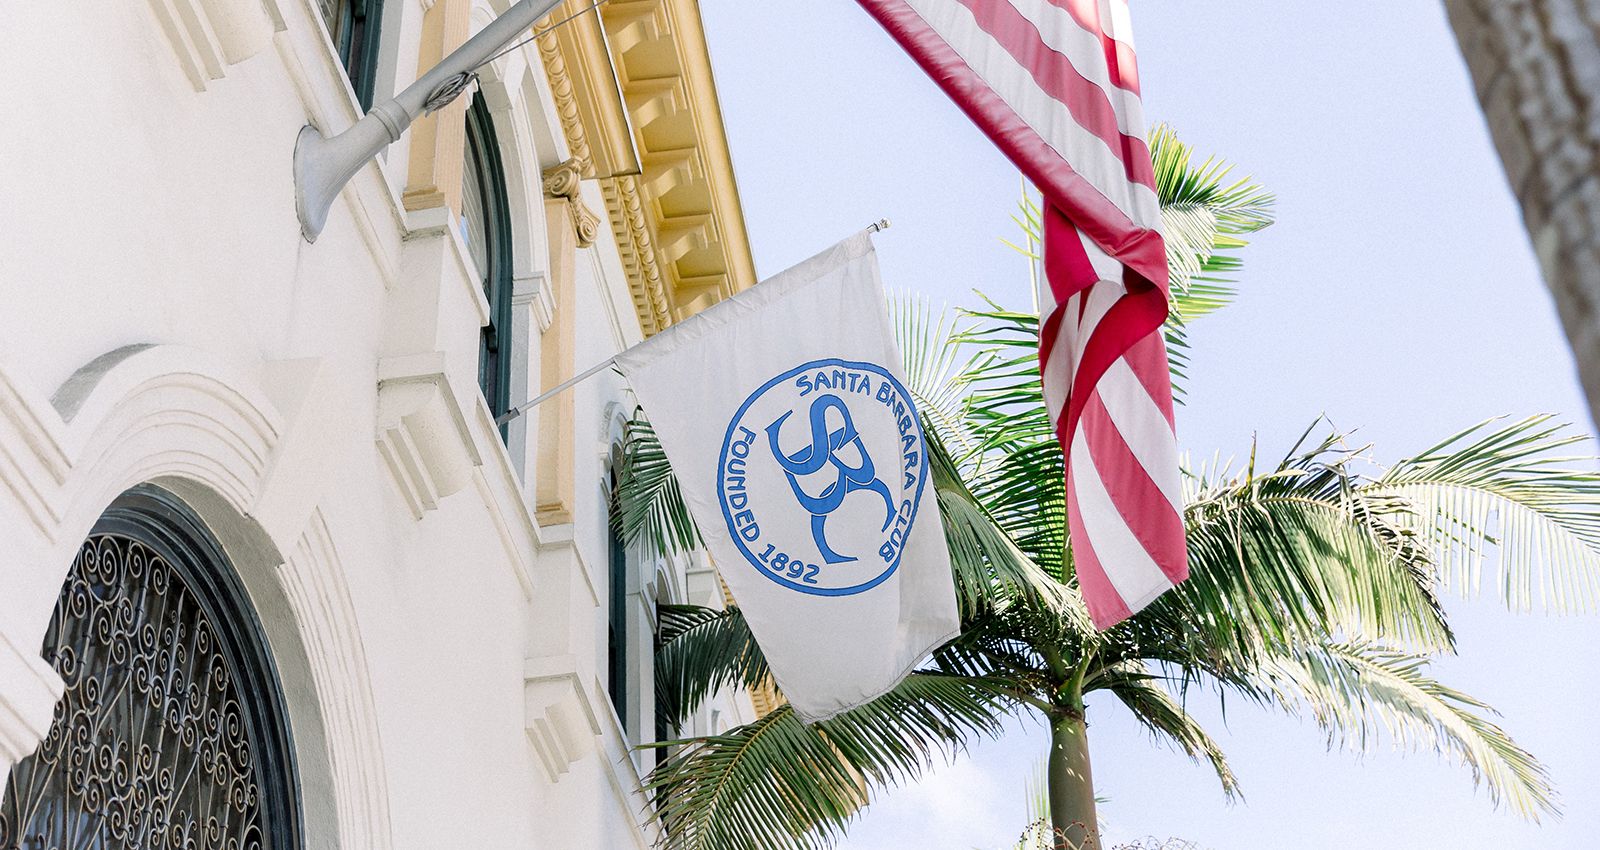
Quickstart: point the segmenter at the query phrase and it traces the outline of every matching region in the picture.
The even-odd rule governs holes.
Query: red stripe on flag
[[[1113,586],[1097,556],[1083,523],[1072,475],[1068,472],[1066,489],[1070,545],[1069,550],[1073,559],[1073,567],[1079,583],[1079,587],[1089,611],[1091,619],[1097,629],[1104,630],[1130,617],[1132,613]]]
[[[1070,163],[1040,137],[904,0],[857,0],[861,5],[1016,165],[1053,202],[1063,208],[1089,237],[1114,257],[1164,287],[1167,279],[1165,251],[1159,231],[1140,227],[1071,167]]]
[[[1070,438],[1088,397],[1108,367],[1141,338],[1159,329],[1167,316],[1167,303],[1160,291],[1145,282],[1141,291],[1128,293],[1109,310],[1085,345],[1073,381],[1067,413],[1063,420],[1070,427],[1066,434]]]
[[[1151,398],[1167,420],[1169,427],[1175,427],[1175,420],[1170,367],[1164,339],[1161,333],[1152,333],[1134,344],[1123,356]]]
[[[1140,94],[1139,82],[1136,59],[1132,46],[1111,37],[1104,29],[1096,0],[1047,0],[1053,5],[1066,11],[1084,29],[1100,41],[1111,79],[1112,84],[1136,95]]]
[[[1040,329],[1040,343],[1039,360],[1041,377],[1043,375],[1059,339],[1061,322],[1068,308],[1066,304],[1058,304],[1056,308],[1041,320]]]
[[[1128,293],[1110,308],[1090,336],[1076,365],[1066,416],[1058,420],[1067,426],[1062,442],[1064,451],[1070,452],[1072,430],[1090,393],[1108,367],[1144,337],[1158,331],[1167,317],[1169,308],[1164,289],[1128,269],[1123,281]],[[1043,215],[1043,248],[1045,273],[1058,303],[1098,283],[1098,275],[1088,263],[1087,255],[1074,225],[1062,211],[1047,203]]]
[[[1091,261],[1075,226],[1053,205],[1046,204],[1041,214],[1043,255],[1042,259],[1046,279],[1057,304],[1065,304],[1073,295],[1086,291],[1099,282],[1099,275]]]
[[[1086,445],[1101,480],[1128,529],[1169,580],[1176,583],[1187,578],[1188,571],[1182,519],[1144,467],[1133,454],[1112,420],[1099,393],[1095,391],[1087,403],[1079,427],[1084,429]]]
[[[1121,133],[1115,109],[1105,90],[1081,73],[1067,57],[1049,47],[1034,24],[1009,3],[992,0],[957,0],[972,13],[980,28],[989,34],[1020,65],[1029,72],[1042,90],[1066,107],[1078,124],[1099,138],[1122,164],[1129,181],[1154,189],[1155,183],[1149,152],[1144,139]]]

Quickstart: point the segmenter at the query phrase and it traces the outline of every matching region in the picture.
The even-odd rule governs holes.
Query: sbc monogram
[[[766,381],[747,398],[728,423],[718,463],[718,500],[732,541],[753,568],[784,588],[812,595],[843,596],[867,592],[895,573],[907,545],[929,472],[925,440],[913,400],[894,374],[877,363],[828,358],[804,362]]]
[[[858,490],[871,490],[884,500],[886,514],[881,530],[887,530],[895,517],[894,500],[887,486],[877,477],[873,462],[859,434],[846,403],[838,395],[824,394],[815,399],[808,410],[812,444],[792,454],[786,454],[781,447],[779,437],[783,425],[793,411],[786,411],[766,427],[771,449],[786,477],[796,499],[811,515],[811,532],[824,562],[835,564],[856,561],[856,557],[839,554],[828,546],[825,535],[826,518],[842,505],[846,496]],[[829,464],[835,467],[838,476],[816,496],[809,495],[801,485],[800,477],[815,474]],[[853,449],[860,462],[852,466],[839,457],[839,451],[846,448]],[[827,419],[829,411],[837,411],[841,420],[839,427],[829,431]]]

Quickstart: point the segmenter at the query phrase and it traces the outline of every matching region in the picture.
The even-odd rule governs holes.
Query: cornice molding
[[[64,692],[64,684],[58,673],[35,652],[27,652],[18,648],[4,633],[0,631],[0,767],[8,767],[32,753],[49,731],[55,705]]]
[[[556,35],[552,32],[547,31],[537,37],[536,42],[541,59],[544,66],[563,132],[573,159],[578,162],[584,174],[593,175],[593,163],[586,132],[580,116],[577,96],[567,64]]]
[[[346,569],[341,562],[320,508],[314,508],[303,535],[298,539],[277,573],[304,644],[325,732],[342,846],[357,846],[380,850],[392,846],[388,784],[370,679],[370,671],[353,602],[345,579]]]
[[[600,181],[614,235],[628,278],[636,312],[644,335],[650,336],[669,326],[673,320],[668,299],[667,283],[662,270],[664,264],[657,254],[651,225],[646,216],[646,205],[635,177],[626,176]]]
[[[611,0],[595,14],[583,14],[561,30],[540,37],[539,46],[565,136],[583,175],[599,179],[643,333],[649,335],[755,283],[755,274],[698,7],[693,0]],[[558,12],[577,13],[584,0],[568,0]]]

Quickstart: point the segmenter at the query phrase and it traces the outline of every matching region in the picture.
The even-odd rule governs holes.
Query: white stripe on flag
[[[1100,281],[1112,282],[1121,288],[1125,268],[1122,263],[1103,250],[1088,236],[1079,229],[1078,234],[1080,242],[1083,246],[1090,263]]]
[[[1074,353],[1076,348],[1077,328],[1075,322],[1068,319],[1077,314],[1084,293],[1076,293],[1059,309],[1063,311],[1049,359],[1042,364],[1041,377],[1044,397],[1052,426],[1057,424],[1059,416],[1065,412],[1065,402],[1070,393],[1072,377],[1076,361]],[[1050,313],[1040,313],[1046,317]]]
[[[1070,461],[1072,479],[1085,533],[1089,538],[1088,542],[1112,586],[1130,611],[1136,611],[1173,585],[1129,528],[1105,487],[1093,462],[1082,421],[1073,438]]]
[[[1129,6],[1127,0],[1100,0],[1101,20],[1110,22],[1110,26],[1106,28],[1106,35],[1130,48],[1134,47],[1133,31]]]
[[[1104,46],[1098,34],[1092,33],[1082,27],[1069,11],[1047,0],[1009,0],[1011,5],[1037,28],[1045,46],[1063,55],[1084,78],[1101,90],[1115,113],[1119,131],[1126,135],[1141,136],[1144,126],[1141,100],[1113,84],[1106,59]]]
[[[1123,161],[1099,137],[1079,124],[1067,107],[1042,89],[1029,70],[1020,65],[1003,46],[979,25],[969,9],[955,0],[904,0],[1011,109],[1041,140],[1072,166],[1073,170],[1138,226],[1152,228],[1160,226],[1159,199],[1152,189],[1129,180]]]
[[[1097,390],[1112,422],[1133,455],[1181,517],[1184,504],[1178,465],[1175,437],[1164,415],[1126,360],[1119,357],[1106,371],[1097,386]]]

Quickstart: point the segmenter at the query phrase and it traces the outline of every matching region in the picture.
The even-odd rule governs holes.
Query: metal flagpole
[[[631,347],[586,369],[554,387],[525,402],[510,409],[496,418],[496,425],[503,425],[586,379],[612,365]],[[890,221],[886,217],[869,225],[866,229],[871,232],[880,232],[890,227]]]
[[[496,418],[496,425],[502,425],[591,376],[614,364],[618,354],[606,359],[570,378],[553,388],[520,405],[512,408],[505,413]]]
[[[368,161],[399,138],[420,115],[437,111],[460,95],[471,83],[474,71],[492,59],[499,50],[551,11],[562,0],[520,0],[394,98],[371,108],[365,116],[347,130],[330,139],[310,124],[302,128],[295,144],[293,165],[296,188],[296,208],[304,239],[313,243],[324,227],[330,207],[346,183]]]

